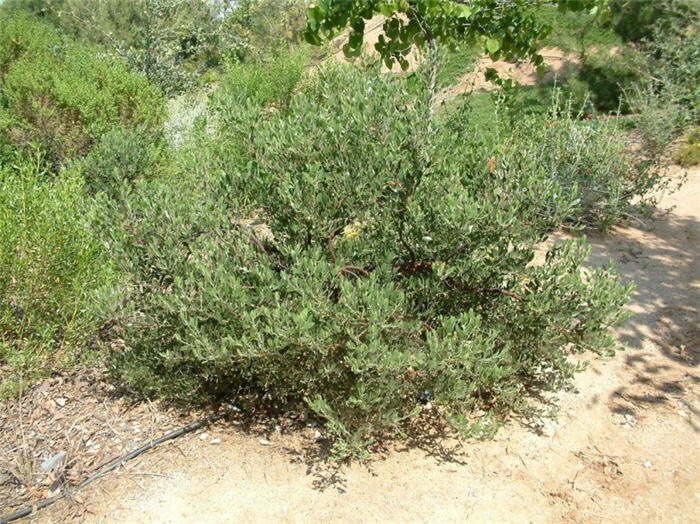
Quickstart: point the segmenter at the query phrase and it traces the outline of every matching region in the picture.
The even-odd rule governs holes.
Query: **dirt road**
[[[596,360],[575,380],[575,389],[558,395],[561,412],[557,421],[544,425],[539,432],[513,424],[502,429],[493,441],[462,443],[449,441],[397,449],[369,465],[354,464],[332,475],[299,450],[313,445],[313,429],[300,433],[253,434],[235,426],[217,426],[164,447],[80,493],[80,503],[61,502],[38,516],[41,522],[58,522],[72,515],[88,522],[473,522],[696,522],[700,520],[700,315],[700,170],[695,169],[681,191],[662,201],[662,207],[677,206],[669,215],[593,237],[592,265],[614,258],[621,275],[638,283],[630,308],[636,313],[617,334],[628,349],[607,360]]]

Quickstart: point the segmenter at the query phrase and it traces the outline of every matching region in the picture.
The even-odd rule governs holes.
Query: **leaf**
[[[455,8],[456,16],[459,18],[467,19],[471,16],[472,12],[470,8],[467,5],[463,4],[455,4]]]
[[[500,47],[500,42],[496,39],[491,38],[486,41],[486,48],[489,54],[493,55],[499,51]]]
[[[382,2],[378,5],[378,9],[381,14],[387,17],[391,16],[395,12],[397,8],[396,4],[393,2]]]
[[[307,43],[318,46],[322,44],[322,42],[320,37],[317,32],[308,31],[308,30],[304,32],[304,39],[305,39]]]
[[[323,19],[323,15],[321,11],[318,6],[312,6],[307,8],[306,12],[308,28],[315,32],[318,29],[319,25]]]

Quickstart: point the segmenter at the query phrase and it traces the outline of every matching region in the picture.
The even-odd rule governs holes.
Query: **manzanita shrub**
[[[338,456],[359,455],[376,438],[398,430],[428,402],[440,417],[462,429],[486,433],[508,412],[531,413],[536,405],[530,392],[561,386],[577,369],[568,356],[580,351],[607,352],[614,346],[609,328],[620,322],[631,287],[621,285],[609,266],[582,271],[587,249],[582,241],[558,242],[539,258],[535,255],[554,216],[566,217],[577,204],[543,166],[494,161],[462,122],[435,118],[422,99],[407,94],[400,80],[339,65],[322,68],[302,84],[286,104],[268,108],[239,95],[217,98],[215,127],[204,125],[197,143],[182,149],[182,175],[173,180],[139,181],[116,199],[104,199],[101,235],[123,275],[123,283],[105,298],[101,315],[112,324],[110,365],[117,379],[144,395],[156,395],[182,402],[228,400],[258,404],[271,401],[289,412],[312,412],[324,420]]]

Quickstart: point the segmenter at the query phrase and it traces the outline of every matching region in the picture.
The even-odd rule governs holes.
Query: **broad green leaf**
[[[486,48],[489,53],[489,54],[494,54],[498,52],[501,46],[499,41],[495,39],[491,38],[486,41]]]

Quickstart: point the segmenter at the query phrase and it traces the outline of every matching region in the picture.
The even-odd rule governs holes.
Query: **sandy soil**
[[[676,206],[672,211],[645,223],[615,229],[611,234],[592,236],[592,265],[614,259],[623,278],[637,281],[637,290],[629,307],[635,314],[617,334],[627,349],[608,359],[596,359],[575,379],[575,388],[557,395],[561,413],[557,420],[533,429],[513,423],[503,428],[492,441],[461,443],[447,439],[401,446],[368,465],[354,464],[333,472],[313,458],[314,430],[259,433],[229,424],[219,425],[166,445],[85,489],[76,501],[58,503],[34,518],[42,522],[59,522],[71,517],[88,522],[258,522],[262,521],[419,522],[700,522],[700,312],[700,169],[694,169],[682,190],[663,200],[662,207]]]

